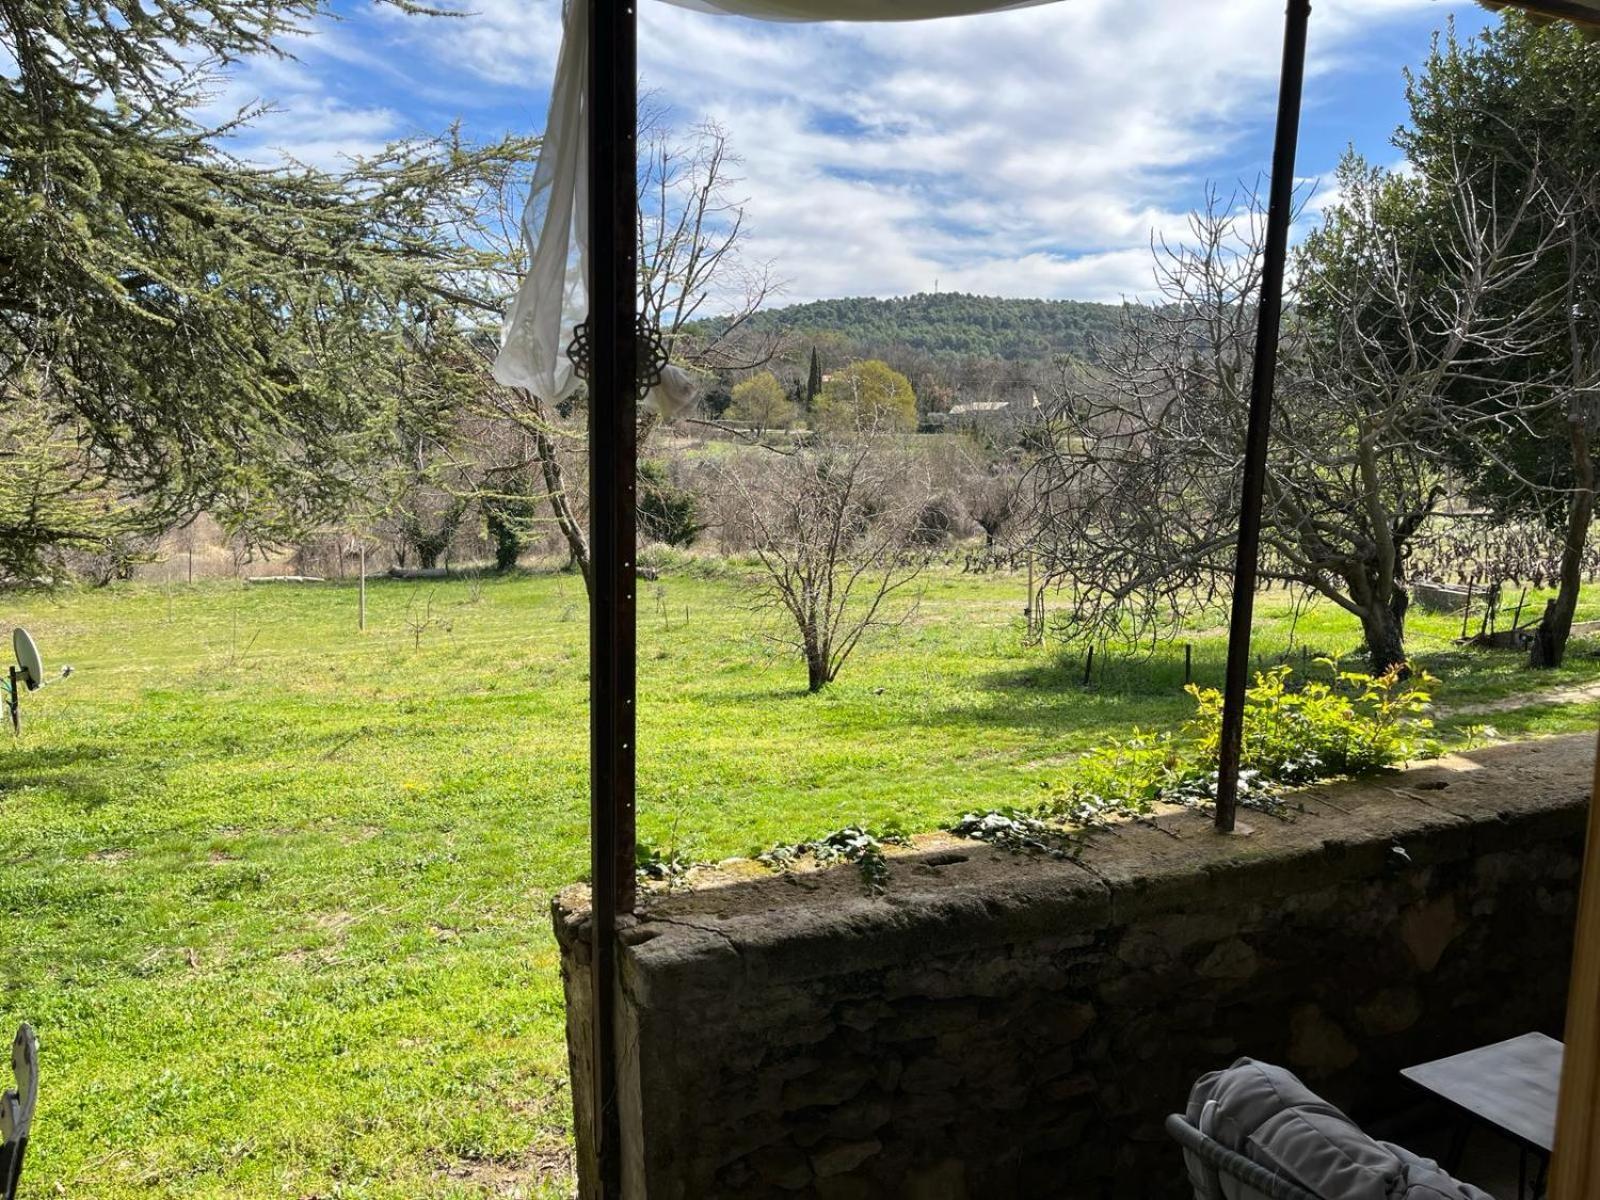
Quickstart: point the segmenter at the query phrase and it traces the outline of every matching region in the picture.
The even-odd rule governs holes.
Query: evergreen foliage
[[[172,0],[102,5],[18,0],[0,7],[0,401],[8,411],[28,397],[49,439],[76,445],[77,496],[99,498],[155,529],[205,509],[262,539],[286,536],[344,508],[372,476],[364,467],[384,451],[402,405],[419,401],[439,415],[458,402],[465,311],[484,304],[483,257],[456,237],[451,213],[470,204],[482,177],[529,155],[526,140],[479,150],[450,137],[403,144],[337,174],[294,165],[271,169],[237,161],[221,147],[255,112],[214,128],[198,117],[228,64],[250,55],[281,55],[280,41],[322,10],[320,0]]]
[[[638,465],[638,498],[637,517],[642,539],[675,547],[686,547],[693,544],[705,527],[695,495],[672,481],[664,463],[656,459],[641,459]]]
[[[1122,306],[1078,301],[999,298],[940,292],[888,299],[858,298],[829,299],[761,311],[745,322],[744,328],[757,333],[785,333],[808,337],[831,335],[859,353],[881,353],[885,347],[902,346],[944,357],[975,356],[1030,362],[1062,355],[1094,359],[1099,345],[1118,336]],[[717,322],[702,322],[709,329]]]
[[[1408,78],[1409,123],[1396,139],[1424,181],[1465,169],[1487,180],[1501,212],[1527,211],[1514,250],[1529,257],[1530,267],[1498,300],[1504,318],[1541,313],[1529,339],[1530,353],[1493,373],[1547,389],[1551,403],[1507,406],[1459,429],[1450,442],[1455,465],[1476,500],[1507,523],[1543,522],[1563,540],[1560,594],[1545,610],[1534,637],[1529,662],[1547,668],[1560,664],[1572,624],[1600,473],[1600,213],[1600,44],[1567,24],[1540,25],[1517,15],[1465,42],[1451,33],[1437,40],[1420,74]],[[1465,381],[1466,397],[1500,379]]]

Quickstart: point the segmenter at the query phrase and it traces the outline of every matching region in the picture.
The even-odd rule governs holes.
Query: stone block
[[[1412,907],[1402,914],[1400,922],[1400,935],[1418,968],[1424,972],[1431,972],[1438,964],[1450,942],[1461,932],[1463,925],[1458,914],[1456,897],[1449,892]]]
[[[1390,1036],[1404,1032],[1414,1027],[1423,1015],[1423,1000],[1416,988],[1408,985],[1382,988],[1357,1007],[1355,1016],[1361,1033],[1372,1036]]]
[[[793,1147],[770,1147],[756,1152],[746,1160],[751,1172],[762,1183],[784,1191],[798,1191],[809,1186],[814,1178],[808,1155]]]
[[[1306,1004],[1295,1009],[1290,1015],[1289,1065],[1313,1076],[1328,1074],[1349,1066],[1358,1059],[1360,1053],[1343,1028],[1333,1020],[1316,1004]]]
[[[882,1143],[875,1138],[851,1140],[829,1139],[812,1152],[810,1162],[812,1170],[819,1180],[853,1171],[863,1163],[882,1150]]]

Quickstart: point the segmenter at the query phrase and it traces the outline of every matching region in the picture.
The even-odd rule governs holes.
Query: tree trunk
[[[586,535],[567,497],[563,471],[558,459],[552,439],[544,430],[536,428],[533,432],[535,451],[539,459],[549,504],[568,549],[571,563],[581,572],[587,594],[592,591],[590,555]]]
[[[829,654],[826,648],[822,646],[812,629],[803,632],[803,649],[807,664],[808,674],[808,692],[817,693],[830,681],[829,668]]]
[[[1570,422],[1574,472],[1577,485],[1571,499],[1561,557],[1559,590],[1557,596],[1548,602],[1535,632],[1530,650],[1529,665],[1534,668],[1552,669],[1561,666],[1576,611],[1582,580],[1582,561],[1595,504],[1596,474],[1589,432],[1584,421]]]
[[[1403,642],[1404,619],[1408,598],[1403,590],[1396,589],[1392,600],[1388,603],[1375,603],[1362,613],[1361,619],[1367,652],[1373,674],[1381,675],[1393,668],[1399,668],[1403,673],[1407,662]]]

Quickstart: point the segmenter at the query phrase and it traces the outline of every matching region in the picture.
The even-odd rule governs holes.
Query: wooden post
[[[1090,686],[1095,656],[1095,648],[1092,644],[1088,649],[1087,653],[1083,679],[1083,686],[1086,688]]]
[[[359,539],[358,630],[364,632],[366,628],[366,598],[367,577],[365,537]]]
[[[1600,1193],[1600,814],[1594,799],[1600,792],[1600,761],[1596,761],[1595,791],[1592,792],[1565,1030],[1565,1049],[1548,1194],[1551,1200],[1591,1200]]]
[[[1192,680],[1192,643],[1185,643],[1184,652],[1184,681],[1185,687],[1191,686]]]
[[[1469,625],[1474,586],[1473,581],[1469,580],[1465,605],[1463,613],[1460,638],[1465,640]]]

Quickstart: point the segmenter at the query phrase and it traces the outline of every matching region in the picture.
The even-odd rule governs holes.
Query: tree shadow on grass
[[[0,761],[0,799],[24,787],[57,793],[84,811],[94,811],[111,800],[111,791],[100,780],[93,764],[104,756],[105,747],[90,742],[71,745],[20,751]]]

